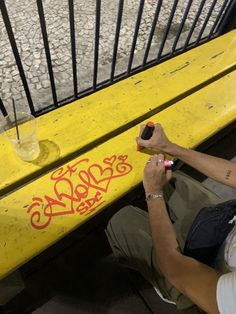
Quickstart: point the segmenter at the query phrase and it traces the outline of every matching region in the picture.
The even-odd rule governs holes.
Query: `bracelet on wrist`
[[[151,200],[158,199],[163,199],[163,194],[154,194],[151,193],[147,194],[145,199],[146,201],[147,202]]]

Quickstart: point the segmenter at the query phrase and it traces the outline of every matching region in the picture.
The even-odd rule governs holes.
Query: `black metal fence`
[[[196,46],[212,39],[228,31],[236,26],[236,0],[227,0],[223,1],[211,0],[198,0],[199,4],[192,19],[192,23],[186,32],[185,26],[194,0],[186,1],[186,5],[182,13],[182,18],[175,30],[174,36],[170,44],[168,37],[171,31],[175,15],[179,4],[179,0],[173,0],[171,9],[164,28],[160,31],[158,25],[163,8],[163,0],[152,1],[155,8],[142,56],[141,61],[134,63],[135,53],[139,36],[143,13],[145,4],[145,0],[137,0],[137,8],[133,35],[127,60],[126,70],[121,73],[116,73],[119,43],[121,36],[121,30],[125,1],[121,0],[117,1],[118,6],[117,10],[112,53],[109,73],[103,81],[98,81],[99,59],[100,40],[103,35],[101,32],[101,10],[102,0],[93,0],[95,13],[94,16],[94,42],[93,75],[90,87],[79,89],[77,50],[78,40],[78,31],[75,26],[75,10],[76,0],[68,0],[68,16],[70,35],[70,45],[71,57],[69,61],[71,64],[71,79],[73,87],[73,92],[62,99],[59,100],[55,80],[54,65],[51,54],[51,51],[43,0],[35,0],[41,31],[46,59],[47,71],[50,81],[50,86],[52,97],[52,103],[48,103],[41,108],[38,108],[32,98],[32,94],[21,57],[15,35],[13,30],[12,23],[5,0],[0,0],[0,7],[4,24],[18,70],[28,105],[32,114],[37,116],[73,101],[89,94],[140,71],[159,63]],[[156,52],[153,52],[153,39],[158,31],[160,34],[159,43]],[[0,98],[0,108],[3,115],[7,115],[7,106],[3,106],[5,101]],[[203,9],[207,3],[208,5],[207,10],[203,16]],[[184,31],[184,40],[179,41]],[[214,11],[218,5],[218,12]],[[165,48],[168,41],[168,49]],[[152,55],[149,54],[152,47]],[[201,26],[198,25],[201,19]],[[40,98],[36,101],[40,102]]]

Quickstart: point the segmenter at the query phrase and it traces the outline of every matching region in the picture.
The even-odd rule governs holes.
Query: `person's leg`
[[[106,232],[108,239],[114,254],[119,260],[119,262],[126,266],[139,271],[148,282],[159,290],[164,298],[178,304],[177,305],[178,308],[187,308],[193,306],[192,302],[184,296],[176,289],[163,277],[155,260],[148,217],[148,213],[136,207],[130,206],[126,206],[114,215],[109,222]]]
[[[187,235],[192,224],[199,211],[204,207],[216,204],[225,201],[214,193],[205,187],[199,182],[185,174],[179,171],[173,172],[173,179],[171,183],[166,187],[165,194],[165,199],[168,207],[169,213],[175,228],[177,234],[177,238],[179,242],[181,249],[183,249]]]
[[[163,277],[159,271],[154,269],[153,250],[152,240],[148,217],[148,213],[139,208],[131,206],[127,206],[123,208],[112,217],[108,224],[106,232],[109,242],[114,254],[119,260],[119,262],[126,266],[139,271],[148,282],[155,286],[157,280],[162,287],[158,286],[165,297],[169,298],[170,297],[165,289],[164,282],[162,286]]]
[[[151,235],[148,218],[148,213],[138,208],[131,206],[127,206],[114,215],[109,222],[107,229],[107,235],[111,246],[114,253],[123,264],[139,271],[151,284],[159,289],[165,298],[174,301],[179,309],[191,308],[191,313],[196,313],[196,309],[193,307],[193,303],[176,289],[163,277],[155,260],[152,243]],[[204,187],[198,182],[180,172],[173,174],[174,179],[174,183],[170,184],[165,191],[165,197],[170,214],[177,234],[177,238],[180,243],[181,248],[183,248],[185,238],[194,218],[202,207],[212,204],[218,203],[222,201],[218,196]]]

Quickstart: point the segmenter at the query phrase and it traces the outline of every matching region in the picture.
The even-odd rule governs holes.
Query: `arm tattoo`
[[[225,178],[227,180],[231,179],[230,178],[232,170],[231,172],[231,170],[227,170]]]

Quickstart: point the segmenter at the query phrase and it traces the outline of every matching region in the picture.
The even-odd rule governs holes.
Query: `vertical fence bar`
[[[131,70],[134,56],[134,53],[136,45],[140,25],[143,11],[145,0],[140,0],[138,12],[136,21],[135,30],[134,32],[132,44],[130,54],[128,65],[127,74],[129,74]]]
[[[1,98],[0,99],[0,109],[4,117],[8,115],[7,111],[5,107]]]
[[[183,48],[184,50],[186,49],[188,45],[192,35],[194,31],[196,25],[199,19],[199,17],[201,14],[203,8],[205,4],[206,0],[203,0],[200,5],[196,16],[193,23],[191,28],[189,32]]]
[[[35,115],[35,110],[32,99],[30,91],[28,85],[23,67],[19,53],[16,43],[14,35],[12,28],[7,10],[5,3],[5,1],[0,1],[0,7],[3,19],[6,29],[11,46],[15,59],[18,69],[25,92],[30,110],[33,115]]]
[[[172,8],[170,16],[168,21],[167,26],[165,30],[165,32],[161,43],[157,57],[157,59],[158,61],[161,57],[166,41],[171,25],[173,18],[175,14],[176,10],[179,0],[175,0]]]
[[[40,21],[41,29],[44,43],[44,47],[46,56],[49,74],[50,79],[51,87],[53,98],[54,106],[58,107],[58,104],[56,91],[53,72],[52,66],[51,55],[49,45],[45,19],[43,7],[42,0],[37,0],[37,4],[39,17]]]
[[[96,17],[95,34],[95,40],[94,57],[94,66],[93,83],[93,90],[96,90],[97,83],[98,65],[99,49],[99,45],[100,27],[101,9],[101,0],[96,0]]]
[[[68,0],[69,10],[69,19],[70,27],[71,45],[72,64],[73,78],[74,92],[74,96],[76,100],[77,99],[78,93],[77,74],[77,70],[76,51],[75,30],[74,13],[74,0]]]
[[[162,4],[163,0],[159,0],[157,4],[153,21],[150,33],[147,44],[146,49],[144,55],[143,62],[143,66],[147,65],[146,64],[150,49],[152,41],[156,27],[158,20]]]
[[[197,39],[195,44],[197,44],[195,45],[199,44],[200,41],[204,32],[208,22],[211,16],[215,6],[218,0],[214,0],[212,3],[208,13],[205,20],[203,25],[200,31]]]
[[[227,6],[230,1],[231,0],[225,0],[225,1],[222,6],[219,12],[211,29],[207,38],[208,40],[211,39],[212,36],[217,25],[219,25],[219,22],[222,18],[223,13]]]
[[[190,0],[188,3],[184,13],[183,20],[182,18],[181,24],[176,35],[175,40],[172,47],[172,54],[175,50],[177,45],[181,34],[187,18],[189,12],[192,4],[193,2],[193,0]]]
[[[228,31],[229,31],[235,27],[236,27],[236,0],[232,0],[225,13],[217,30],[215,31],[219,34],[222,34],[227,32]]]
[[[114,42],[113,55],[112,63],[111,68],[111,76],[110,78],[111,82],[113,81],[115,72],[116,63],[118,47],[120,34],[121,25],[123,12],[124,2],[124,0],[120,0],[119,3],[119,5],[117,17],[116,30]]]

